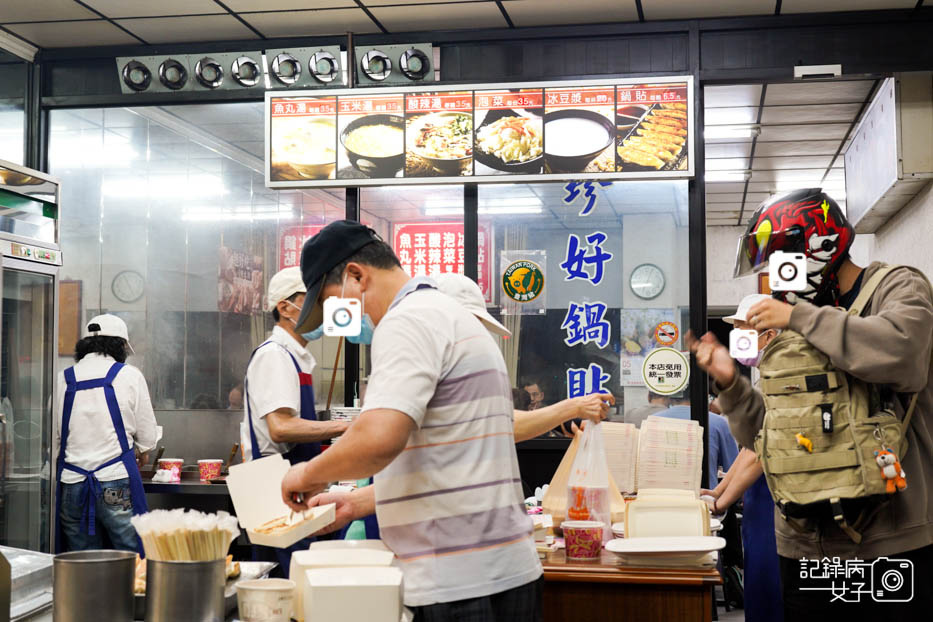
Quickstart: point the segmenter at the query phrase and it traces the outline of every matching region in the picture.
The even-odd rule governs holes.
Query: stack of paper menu
[[[637,469],[637,488],[668,488],[690,490],[699,493],[701,480],[703,451],[703,430],[696,421],[650,416],[642,424],[640,430]]]
[[[634,493],[636,489],[636,471],[639,430],[634,424],[603,422],[600,425],[603,435],[608,467],[611,474],[618,488],[621,493]]]

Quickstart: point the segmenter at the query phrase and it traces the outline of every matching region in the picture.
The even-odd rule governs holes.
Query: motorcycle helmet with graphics
[[[855,237],[854,230],[835,201],[820,188],[803,188],[770,198],[760,205],[752,216],[747,230],[740,240],[737,256],[734,277],[743,276],[757,272],[767,266],[770,256],[777,251],[805,254],[807,262],[807,287],[804,291],[777,295],[792,302],[798,297],[819,305],[837,304],[839,293],[836,272],[847,256]]]

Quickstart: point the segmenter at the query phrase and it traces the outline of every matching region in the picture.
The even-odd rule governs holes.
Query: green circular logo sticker
[[[522,260],[514,262],[507,267],[503,273],[502,282],[503,290],[508,297],[517,302],[522,303],[531,301],[538,297],[543,290],[544,284],[544,276],[539,266],[532,261]]]
[[[675,349],[667,347],[661,347],[650,351],[645,357],[642,367],[642,375],[644,383],[649,390],[660,395],[669,395],[680,392],[688,384],[690,367],[688,355]]]

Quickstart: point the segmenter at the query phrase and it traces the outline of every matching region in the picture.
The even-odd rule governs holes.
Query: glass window
[[[673,322],[679,334],[675,338],[663,333],[661,339],[681,349],[689,311],[687,182],[616,182],[609,184],[574,182],[569,184],[489,185],[479,187],[479,233],[489,232],[490,242],[480,239],[479,255],[489,252],[494,285],[490,310],[514,333],[511,339],[500,341],[513,386],[527,391],[517,399],[530,401],[532,409],[602,388],[616,395],[617,407],[611,418],[620,422],[648,403],[648,392],[642,381],[641,364],[646,353],[659,345],[658,328],[662,322]]]
[[[27,64],[23,61],[0,50],[0,159],[23,165],[25,149],[25,126],[24,99],[26,84],[26,70]]]
[[[269,191],[264,185],[261,154],[263,120],[261,103],[184,106],[53,111],[51,115],[50,168],[62,183],[62,246],[65,260],[61,278],[82,281],[85,320],[100,312],[112,312],[126,319],[137,355],[130,360],[145,373],[156,410],[228,408],[231,391],[242,381],[251,351],[271,332],[272,319],[263,306],[268,279],[281,268],[298,264],[302,242],[328,222],[345,217],[344,190]],[[320,341],[309,346],[318,363],[314,373],[316,386],[329,386],[333,362]],[[342,372],[337,394],[342,399]],[[317,401],[326,400],[319,390]]]

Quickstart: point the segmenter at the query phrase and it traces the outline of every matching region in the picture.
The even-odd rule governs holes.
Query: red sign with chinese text
[[[481,110],[539,108],[543,107],[543,92],[539,89],[528,89],[517,92],[511,91],[479,91],[475,93],[475,110]]]
[[[336,112],[336,96],[315,98],[272,98],[270,105],[272,117],[294,117],[317,116],[334,116]]]
[[[472,92],[456,92],[454,93],[423,93],[406,95],[406,111],[410,113],[419,112],[439,112],[448,111],[473,112],[473,101]]]
[[[401,94],[395,94],[393,95],[381,95],[352,97],[350,96],[340,96],[338,99],[338,109],[341,114],[350,114],[399,113],[403,113],[403,98]]]
[[[447,223],[404,223],[395,225],[393,243],[393,247],[405,271],[412,276],[430,276],[445,273],[464,273],[464,230],[462,221]],[[487,303],[492,303],[491,272],[491,237],[489,228],[481,225],[478,232],[478,284],[483,292]]]
[[[641,85],[621,86],[617,87],[618,97],[617,101],[619,105],[633,103],[654,103],[687,102],[687,84],[666,84],[664,85]]]
[[[545,103],[548,108],[571,107],[610,106],[614,105],[615,93],[613,87],[600,87],[588,88],[583,87],[579,88],[550,88],[545,90]]]
[[[307,240],[316,234],[322,229],[324,225],[306,225],[304,226],[293,226],[284,228],[280,231],[279,238],[279,270],[289,267],[299,266],[302,247]]]

